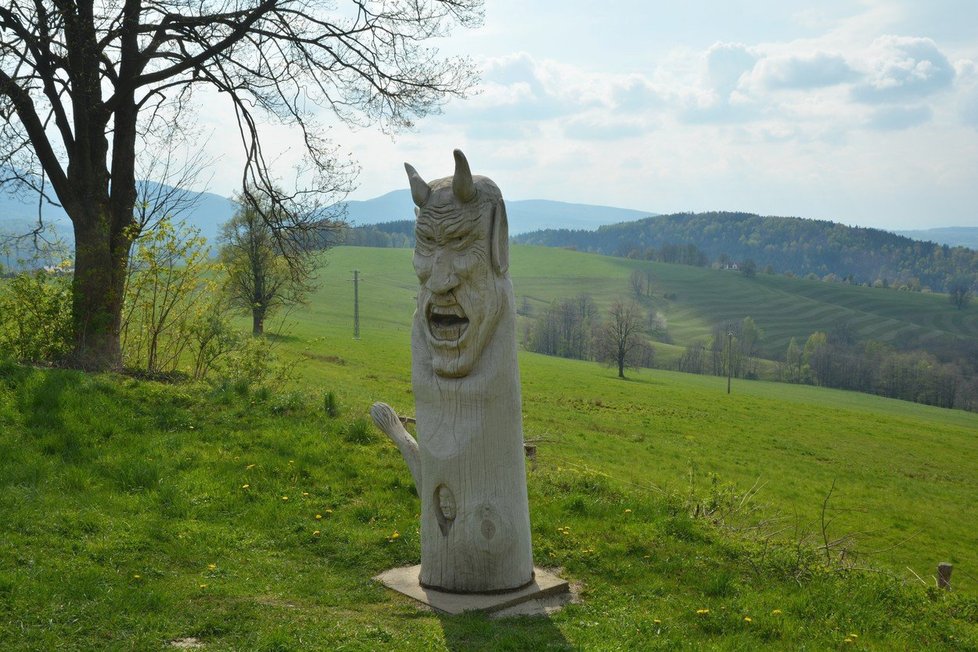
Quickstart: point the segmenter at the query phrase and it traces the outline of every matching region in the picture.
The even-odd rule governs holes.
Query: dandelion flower
[[[701,608],[696,611],[697,614],[705,615],[710,613],[710,610],[707,608]]]
[[[752,622],[752,618],[750,616],[746,616],[743,618],[744,622],[748,623],[748,624]]]
[[[626,508],[624,511],[624,513],[629,514],[633,511],[629,508]]]
[[[302,492],[302,494],[304,497],[308,497],[309,495],[309,493],[307,492]]]
[[[322,515],[320,514],[316,514],[315,517],[316,520],[320,520],[322,519]]]
[[[133,577],[133,579],[141,579],[141,575],[137,574],[134,574]]]
[[[849,644],[853,643],[853,639],[846,637],[843,642],[845,643],[849,643]]]
[[[659,619],[654,619],[653,623],[658,625],[662,623],[663,622]]]
[[[245,490],[249,488],[250,486],[251,485],[246,483],[241,486],[241,488]]]
[[[286,495],[284,495],[281,497],[282,501],[288,501],[289,499],[290,498]]]
[[[771,615],[780,615],[782,614],[782,610],[780,609],[773,609],[771,613]]]
[[[255,464],[250,464],[246,466],[246,470],[249,470],[255,467],[257,465]]]
[[[332,514],[333,512],[333,510],[331,509],[327,509],[323,511],[327,514]]]
[[[199,587],[200,588],[202,589],[207,588],[208,585],[205,582],[204,584],[200,584]]]
[[[850,638],[855,639],[859,638],[858,637],[858,634],[853,633],[849,633],[847,636]]]
[[[313,536],[317,537],[321,535],[320,530],[316,530],[313,532]]]
[[[391,539],[396,539],[400,537],[400,536],[399,532],[395,531],[394,531],[391,536]]]
[[[208,565],[208,569],[213,570],[217,569],[217,565],[213,563],[212,563]]]

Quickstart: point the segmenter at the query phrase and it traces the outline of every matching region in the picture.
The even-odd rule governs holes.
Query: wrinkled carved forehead
[[[476,192],[475,198],[468,202],[459,201],[452,190],[453,177],[448,177],[430,182],[431,192],[424,206],[417,210],[418,226],[424,228],[439,228],[443,230],[454,230],[462,228],[474,228],[479,220],[492,220],[492,206],[501,199],[501,193],[495,183],[486,177],[472,176]]]

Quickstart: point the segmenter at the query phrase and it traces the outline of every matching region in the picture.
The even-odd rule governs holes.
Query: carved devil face
[[[417,319],[431,355],[433,370],[439,376],[456,378],[468,375],[473,369],[495,330],[508,299],[509,285],[505,265],[499,265],[505,254],[507,233],[503,203],[495,184],[482,177],[471,177],[463,155],[456,150],[456,176],[427,184],[407,165],[418,213],[414,265],[420,284]],[[467,175],[468,194],[459,191],[459,177]]]

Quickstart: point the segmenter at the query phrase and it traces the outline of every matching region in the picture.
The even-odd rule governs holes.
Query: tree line
[[[776,361],[776,376],[771,379],[789,383],[807,384],[856,391],[942,407],[978,411],[978,342],[951,338],[933,345],[931,352],[915,349],[903,350],[875,340],[856,341],[852,326],[842,322],[832,330],[813,332],[802,342],[792,337],[781,359]],[[674,367],[682,372],[755,379],[760,377],[757,364],[757,345],[763,337],[763,332],[748,315],[742,321],[714,325],[711,338],[688,345]]]
[[[348,246],[357,246],[391,248],[413,248],[415,244],[415,220],[400,220],[369,225],[348,226],[342,229],[338,236],[338,243]]]
[[[620,378],[625,378],[625,370],[629,368],[652,367],[655,359],[654,349],[648,338],[660,327],[664,328],[664,323],[656,312],[647,313],[637,302],[620,299],[615,300],[606,314],[602,315],[592,297],[586,293],[573,298],[553,301],[540,316],[527,322],[523,335],[523,344],[526,349],[537,353],[574,359],[599,361],[616,367]],[[517,311],[524,317],[530,317],[529,303],[525,299]]]
[[[918,241],[878,229],[847,226],[831,222],[790,217],[763,217],[755,214],[731,212],[708,212],[665,215],[600,227],[595,230],[545,230],[516,236],[514,240],[520,243],[569,248],[589,252],[666,262],[705,266],[713,262],[750,260],[760,269],[803,276],[813,274],[821,278],[829,275],[853,283],[917,290],[973,292],[978,285],[978,250]]]
[[[929,351],[898,347],[874,340],[859,341],[852,323],[842,321],[828,331],[814,331],[803,343],[792,337],[783,355],[761,367],[761,347],[766,333],[751,317],[714,324],[709,338],[689,343],[675,362],[659,363],[650,339],[669,342],[668,324],[664,316],[653,308],[646,310],[640,303],[652,294],[653,279],[647,270],[634,270],[627,281],[633,301],[616,300],[604,315],[589,294],[554,301],[540,314],[535,316],[526,297],[517,310],[526,319],[523,334],[523,345],[529,351],[567,358],[599,361],[618,366],[620,378],[627,367],[661,367],[683,372],[749,379],[765,379],[843,389],[943,407],[978,411],[978,341],[951,336],[928,343]]]
[[[936,352],[917,350],[900,350],[876,340],[857,341],[851,336],[852,331],[845,323],[832,330],[813,332],[802,345],[793,338],[788,345],[783,362],[779,363],[779,378],[786,382],[803,383],[870,393],[893,398],[943,407],[978,411],[978,343],[971,341],[949,341],[935,347]]]

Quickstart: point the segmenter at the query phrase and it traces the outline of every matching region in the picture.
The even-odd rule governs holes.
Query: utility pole
[[[360,337],[359,310],[358,284],[359,280],[359,273],[357,269],[353,270],[354,298],[354,339],[359,341]]]
[[[727,336],[727,394],[731,394],[732,359],[732,339],[733,333],[728,331]]]

